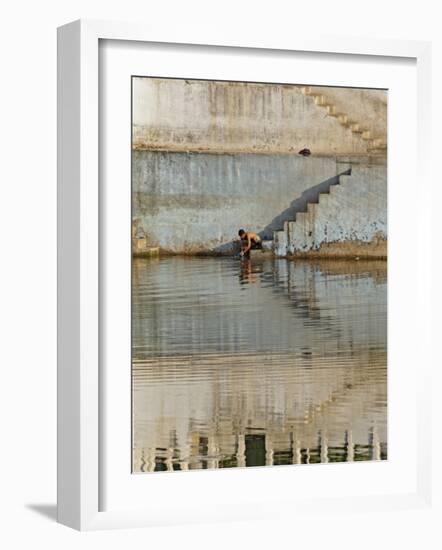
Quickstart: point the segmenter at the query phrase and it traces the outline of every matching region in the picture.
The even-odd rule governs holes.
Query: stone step
[[[351,127],[355,125],[356,124],[357,124],[356,122],[350,119],[349,118],[345,124],[346,127],[350,129],[351,129]]]
[[[145,243],[139,242],[146,239],[137,239],[136,245],[133,248],[132,252],[133,256],[138,257],[158,257],[160,253],[159,247],[153,247],[147,246]]]
[[[307,213],[310,214],[314,215],[316,212],[318,205],[318,203],[308,203],[307,206]]]
[[[335,106],[331,104],[328,104],[326,107],[327,112],[329,116],[338,117],[340,113],[338,113]]]
[[[298,223],[304,223],[306,215],[306,212],[299,212],[297,213],[296,214],[295,221]]]
[[[357,188],[351,185],[352,175],[339,175],[339,183],[330,186],[328,192],[323,192],[318,195],[318,202],[309,202],[305,211],[296,213],[295,221],[285,221],[283,229],[274,233],[273,249],[276,256],[283,257],[293,253],[312,250],[319,245],[316,243],[328,242],[328,239],[334,240],[339,239],[339,229],[331,231],[335,219],[340,217],[343,209],[351,206],[357,196],[358,202],[365,198],[358,195]],[[345,223],[345,219],[340,223]]]
[[[270,249],[252,249],[249,254],[250,258],[256,259],[260,259],[260,258],[264,259],[273,256],[273,241],[271,241],[272,243],[272,248]]]
[[[357,133],[363,133],[364,130],[361,128],[359,123],[354,122],[349,125],[351,126],[349,126],[352,131],[352,132]]]
[[[303,86],[301,89],[304,94],[313,98],[315,104],[326,109],[329,116],[337,118],[341,125],[346,128],[350,128],[353,133],[360,134],[362,139],[369,141],[374,139],[371,131],[361,126],[358,122],[350,120],[346,113],[338,112],[336,107],[334,104],[329,102],[329,98],[319,93],[310,86]],[[386,145],[372,144],[368,144],[367,151],[377,152],[381,149],[386,149]]]
[[[372,141],[371,146],[372,148],[387,149],[387,144],[383,139],[379,138],[373,138]]]
[[[322,193],[320,194],[319,195],[319,205],[326,205],[329,203],[330,199],[330,193]]]
[[[282,230],[274,233],[273,249],[276,256],[285,257],[293,253],[313,251],[319,248],[322,243],[332,243],[351,238],[353,234],[353,217],[356,213],[359,217],[372,208],[378,209],[376,194],[380,189],[383,194],[383,172],[379,167],[379,175],[374,177],[373,188],[361,188],[360,182],[364,182],[366,168],[362,167],[355,167],[353,175],[339,175],[339,183],[329,186],[328,191],[324,191],[317,195],[317,202],[308,202],[305,211],[296,213],[295,220],[286,222]],[[374,231],[383,231],[382,218],[376,227],[369,226],[365,227],[363,219],[357,229],[363,240]],[[371,138],[370,143],[381,147],[386,143],[379,138]],[[266,247],[272,246],[266,243]],[[383,200],[381,195],[379,200]]]
[[[287,237],[287,233],[284,229],[280,231],[275,231],[273,235],[274,236],[273,243],[273,250],[275,255],[279,257],[285,257],[287,254],[287,244],[288,246]]]
[[[337,111],[330,115],[338,119],[338,122],[343,125],[345,126],[345,122],[343,123],[341,119],[345,118],[347,116],[343,113],[337,112]]]
[[[272,251],[273,249],[273,240],[262,240],[262,250],[267,251]]]
[[[287,248],[289,253],[293,253],[296,251],[309,249],[313,246],[314,234],[314,214],[311,212],[303,213],[300,220],[289,224],[290,225]]]
[[[306,87],[302,87],[302,90],[304,94],[308,96],[312,96],[317,95],[316,91],[312,90],[312,88],[308,86]]]
[[[327,100],[326,100],[325,96],[321,95],[316,95],[318,96],[314,96],[314,100],[316,105],[320,106],[324,106],[324,107],[328,106]]]

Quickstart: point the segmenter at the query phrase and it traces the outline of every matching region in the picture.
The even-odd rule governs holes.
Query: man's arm
[[[241,256],[243,256],[250,250],[251,246],[251,240],[249,236],[247,236],[247,244],[245,244],[243,239],[241,239]]]
[[[251,248],[252,243],[251,239],[249,235],[247,235],[247,239],[248,239],[247,245],[244,251],[244,254],[248,252]]]

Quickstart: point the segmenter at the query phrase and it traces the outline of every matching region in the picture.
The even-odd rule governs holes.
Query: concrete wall
[[[314,155],[338,155],[367,154],[368,143],[360,133],[355,133],[317,105],[314,98],[303,93],[304,87],[293,85],[143,78],[135,78],[133,82],[133,142],[136,149],[186,151],[291,153],[308,146]],[[313,89],[323,91],[326,99],[338,104],[341,114],[351,113],[352,122],[366,122],[364,128],[381,137],[386,136],[386,92],[371,90],[360,90],[322,87]]]
[[[147,236],[146,245],[169,253],[232,252],[239,227],[255,231],[268,240],[288,222],[293,222],[298,214],[313,208],[321,193],[325,193],[350,166],[359,167],[362,158],[366,166],[353,181],[351,200],[344,194],[336,197],[330,211],[322,204],[313,228],[317,235],[326,232],[311,248],[319,249],[317,244],[360,240],[365,243],[380,233],[386,238],[386,136],[387,94],[382,91],[270,84],[144,78],[134,78],[133,86],[133,236]],[[312,154],[307,159],[296,153],[307,146]],[[338,224],[337,213],[345,220]],[[369,226],[377,231],[365,230]]]
[[[285,224],[287,254],[301,255],[305,253],[321,251],[327,255],[339,256],[341,255],[386,256],[387,222],[387,171],[385,165],[358,164],[353,166],[351,175],[340,175],[338,185],[332,186],[328,194],[320,194],[317,202],[308,205],[307,212],[297,214],[296,220]],[[279,251],[279,255],[285,256],[284,251]],[[357,242],[359,250],[353,246]],[[353,244],[350,248],[347,243]]]
[[[346,240],[359,240],[365,242],[373,241],[374,237],[387,238],[387,173],[386,166],[357,165],[353,167],[351,175],[340,177],[340,185],[333,188],[331,193],[326,198],[326,203],[321,205],[321,198],[315,209],[314,216],[315,246],[319,247],[323,242],[332,242]]]
[[[387,109],[388,93],[384,90],[372,90],[349,88],[323,87],[315,86],[311,87],[312,91],[323,94],[327,101],[335,106],[339,112],[347,114],[350,119],[354,121],[362,124],[376,136],[384,139],[387,135]]]
[[[237,230],[243,227],[260,233],[263,238],[272,238],[274,230],[282,229],[285,221],[294,219],[297,211],[305,210],[308,197],[313,196],[336,180],[336,175],[348,169],[349,163],[338,163],[332,158],[306,158],[294,155],[222,154],[194,154],[146,151],[133,151],[133,216],[136,234],[146,234],[149,246],[158,246],[164,251],[176,253],[189,253],[209,251],[227,252],[232,250],[232,240],[237,239]]]

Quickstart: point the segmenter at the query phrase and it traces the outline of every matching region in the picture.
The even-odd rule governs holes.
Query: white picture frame
[[[197,519],[184,515],[166,517],[162,511],[157,516],[145,508],[102,511],[100,500],[101,467],[100,400],[102,389],[100,385],[100,339],[101,263],[99,214],[101,209],[99,178],[99,40],[228,47],[232,51],[246,48],[302,52],[409,58],[416,60],[418,89],[417,98],[418,124],[417,136],[421,201],[431,203],[431,182],[429,172],[429,150],[431,109],[429,84],[430,79],[431,47],[430,43],[352,38],[343,36],[310,38],[298,34],[293,37],[281,36],[278,42],[267,43],[266,38],[246,39],[226,34],[208,40],[203,31],[198,35],[187,36],[185,30],[168,35],[142,25],[93,21],[76,21],[60,28],[58,32],[58,330],[58,522],[82,530],[167,524],[215,519],[215,515],[207,511],[207,502],[202,502]],[[416,390],[417,404],[417,438],[421,451],[417,459],[417,488],[411,494],[395,493],[380,496],[344,497],[333,503],[334,509],[349,510],[357,504],[359,509],[367,510],[427,506],[431,499],[431,452],[429,424],[431,388],[429,378],[432,362],[423,362]],[[424,246],[419,255],[419,285],[418,308],[429,308],[430,300],[429,275],[431,271],[429,248]],[[417,213],[421,242],[428,242],[430,213],[422,206]],[[257,509],[241,510],[241,505],[233,511],[234,516],[218,514],[218,519],[249,518],[265,513],[261,502]],[[326,509],[331,500],[317,498],[301,503],[304,510]],[[293,504],[293,512],[301,510]]]

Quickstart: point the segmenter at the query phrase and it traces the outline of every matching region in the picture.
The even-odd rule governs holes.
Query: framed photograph
[[[430,250],[421,244],[426,238],[431,187],[428,173],[430,45],[426,43],[336,38],[283,37],[276,43],[225,36],[208,44],[205,38],[173,32],[171,37],[137,25],[80,21],[59,28],[58,89],[59,202],[58,521],[80,530],[289,516],[320,510],[373,510],[428,506],[431,492],[428,362],[422,362],[430,319],[422,313],[431,301],[425,281],[430,269]],[[409,249],[418,250],[419,262],[409,263]],[[418,165],[420,186],[415,188]]]

